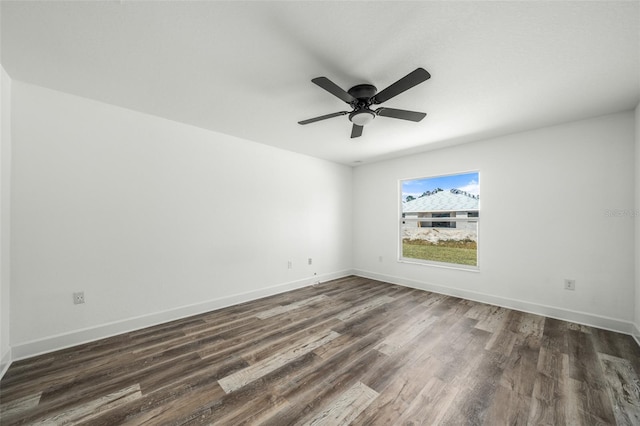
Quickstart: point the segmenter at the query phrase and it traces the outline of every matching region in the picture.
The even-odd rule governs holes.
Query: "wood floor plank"
[[[284,319],[271,318],[266,320],[260,320],[259,324],[234,330],[233,333],[227,333],[220,335],[222,339],[217,344],[200,347],[197,351],[200,357],[211,362],[224,358],[230,355],[243,352],[248,348],[255,349],[259,346],[265,346],[270,344],[274,338],[278,339],[287,334],[294,333],[315,323],[332,317],[339,312],[344,305],[340,304],[323,309],[303,308],[298,311],[297,315]]]
[[[303,424],[305,426],[323,426],[348,425],[367,407],[377,398],[378,393],[360,382],[358,382],[329,403],[327,407],[321,410],[311,419]]]
[[[624,359],[604,354],[598,354],[604,369],[605,378],[608,384],[609,395],[613,404],[614,414],[617,424],[622,425],[640,425],[640,376],[634,371],[630,362]]]
[[[436,389],[428,386],[425,392],[425,381],[431,385],[439,383],[457,383],[458,375],[465,376],[475,367],[475,363],[470,361],[468,357],[466,363],[462,362],[461,357],[439,357],[440,353],[434,350],[447,342],[459,340],[454,336],[462,336],[475,325],[476,321],[452,313],[457,311],[452,304],[448,313],[441,316],[431,329],[426,330],[418,336],[412,347],[405,348],[385,361],[379,373],[371,372],[364,377],[363,381],[379,391],[380,395],[376,401],[356,419],[356,424],[395,424],[394,418],[401,416],[401,422],[411,422],[420,417],[430,424],[439,421],[460,388],[452,389],[448,387],[441,390],[440,396],[422,394]],[[480,348],[484,346],[486,339],[477,336],[465,340],[471,354],[481,354]]]
[[[569,356],[541,346],[538,360],[529,415],[529,423],[534,424],[546,425],[571,424],[568,419],[572,418],[569,399]]]
[[[38,393],[15,399],[9,402],[3,401],[0,405],[0,420],[4,422],[9,422],[13,419],[18,417],[28,412],[38,406],[42,393],[43,392],[38,392]]]
[[[74,407],[63,411],[49,414],[36,419],[29,419],[27,423],[35,425],[43,425],[62,424],[77,423],[90,420],[95,417],[99,416],[101,413],[125,404],[142,396],[138,385],[132,385],[132,386],[110,393],[102,397],[85,402],[83,405]]]
[[[425,310],[417,306],[408,304],[401,300],[396,300],[389,304],[367,313],[365,318],[356,318],[333,329],[341,334],[341,336],[324,347],[316,350],[315,353],[324,358],[330,358],[336,353],[341,351],[352,342],[357,340],[357,337],[365,335],[370,332],[375,332],[374,336],[381,336],[380,341],[377,343],[376,348],[380,347],[385,336],[391,337],[402,324],[411,323],[415,315],[419,315],[419,312]]]
[[[405,346],[409,344],[427,328],[431,326],[437,319],[437,317],[430,315],[426,310],[421,313],[419,313],[410,321],[408,321],[398,327],[392,332],[381,342],[377,345],[375,349],[387,355],[392,355]]]
[[[511,311],[507,309],[500,307],[495,306],[491,306],[487,313],[486,317],[482,318],[476,326],[476,328],[493,333],[503,328],[505,324],[507,317]]]
[[[522,342],[515,345],[505,363],[504,372],[500,380],[500,384],[511,392],[517,394],[530,397],[533,393],[533,389],[537,375],[537,368],[540,351],[540,339],[530,336]]]
[[[462,424],[468,422],[472,424],[483,424],[487,410],[491,404],[503,373],[506,357],[494,352],[470,349],[478,346],[483,341],[477,341],[471,344],[471,348],[464,351],[467,355],[463,366],[464,372],[457,377],[465,377],[464,385],[459,391],[443,417],[442,422],[446,424]]]
[[[432,424],[434,425],[445,424],[443,418],[452,408],[454,401],[463,388],[463,384],[457,380],[446,384],[437,378],[433,378],[427,383],[418,396],[409,407],[405,413],[398,420],[404,424]],[[380,424],[376,420],[376,424]]]
[[[354,423],[363,425],[376,423],[381,424],[391,424],[397,421],[403,422],[414,414],[415,410],[420,410],[420,416],[431,411],[428,402],[436,395],[422,395],[423,392],[430,392],[440,388],[439,384],[445,384],[433,373],[441,368],[441,362],[437,358],[428,356],[427,352],[423,352],[425,356],[412,361],[408,361],[408,365],[400,374],[393,376],[387,376],[386,380],[373,380],[374,383],[382,389],[378,398],[357,417]],[[389,366],[391,358],[385,362],[383,369]],[[371,380],[369,374],[364,376],[364,380]],[[441,404],[442,400],[438,398],[437,404]],[[415,380],[415,377],[421,377],[421,380]]]
[[[512,330],[516,332],[524,338],[531,336],[540,339],[543,337],[543,333],[545,320],[545,317],[529,313],[518,312],[518,321],[513,323],[512,324]]]
[[[290,377],[297,375],[300,371],[305,372],[316,371],[313,367],[318,365],[318,359],[312,351],[278,369],[230,393],[223,392],[223,396],[219,398],[212,398],[210,402],[194,412],[190,413],[188,419],[185,424],[213,424],[234,425],[243,423],[257,413],[268,414],[275,405],[281,408],[276,412],[277,416],[287,409],[291,404],[281,404],[282,396],[278,391],[290,382]],[[260,424],[269,424],[270,418]],[[295,413],[299,413],[299,409],[295,408]]]
[[[312,305],[318,303],[324,303],[328,302],[328,298],[323,295],[318,295],[310,298],[284,305],[281,305],[256,313],[255,316],[260,319],[265,319],[270,318],[274,316],[283,314],[295,309],[305,306]]]
[[[629,361],[636,372],[640,372],[640,347],[631,336],[600,329],[593,329],[594,338],[592,340],[595,348],[598,353],[605,354],[620,358]]]
[[[108,426],[122,424],[143,424],[147,422],[151,424],[159,424],[166,422],[176,421],[190,415],[192,410],[198,410],[215,400],[223,398],[226,394],[219,385],[217,381],[221,378],[238,369],[237,364],[242,361],[242,367],[246,366],[245,362],[236,357],[221,364],[214,364],[204,367],[196,374],[188,375],[174,382],[165,382],[157,389],[149,390],[138,400],[131,402],[120,410],[112,410],[93,420],[91,424],[95,426]]]
[[[551,318],[546,318],[544,323],[543,336],[543,346],[555,352],[568,354],[568,323],[563,321],[558,320]]]
[[[388,358],[380,371],[371,371],[362,379],[364,383],[382,394],[388,393],[387,386],[394,381],[399,380],[405,383],[402,388],[405,397],[412,399],[416,394],[407,391],[411,389],[418,391],[423,386],[422,382],[414,383],[416,377],[425,377],[424,369],[429,368],[429,374],[438,375],[441,379],[445,371],[454,372],[460,372],[462,363],[459,358],[454,359],[449,356],[442,356],[436,349],[444,346],[446,342],[451,342],[458,336],[462,335],[474,325],[476,321],[453,315],[443,315],[428,328],[418,335],[412,345],[404,347]],[[467,340],[467,344],[471,344],[475,339]]]
[[[43,393],[38,409],[59,410],[64,409],[77,398],[94,398],[106,392],[112,392],[134,383],[142,383],[146,380],[158,380],[164,377],[180,377],[184,375],[187,369],[197,369],[199,360],[196,354],[189,353],[182,356],[161,362],[148,362],[148,360],[133,360],[129,363],[123,363],[118,367],[106,369],[95,369],[91,373],[72,378],[68,382],[54,386],[49,386]]]
[[[228,393],[238,389],[268,373],[269,373],[283,366],[293,360],[312,351],[339,336],[335,331],[327,331],[326,334],[319,336],[314,335],[307,339],[299,342],[294,346],[284,352],[278,353],[260,362],[247,367],[221,379],[218,381],[222,388]]]
[[[574,412],[574,416],[577,417],[579,424],[616,424],[615,417],[610,397],[604,388],[596,388],[587,383],[571,378],[569,378],[569,388],[571,407]]]
[[[119,422],[114,422],[113,415],[108,421],[106,417],[98,418],[102,425],[117,424],[142,425],[180,424],[187,420],[191,419],[195,412],[199,414],[202,407],[210,404],[211,400],[221,396],[224,392],[220,389],[218,385],[211,383],[200,388],[198,392],[186,392],[182,393],[176,398],[166,399],[163,404],[155,404],[154,408],[150,410],[142,410],[136,415],[130,414]],[[115,414],[126,414],[121,412]]]
[[[348,321],[356,317],[365,313],[370,310],[390,302],[394,300],[392,297],[384,295],[376,298],[364,304],[353,307],[344,311],[338,315],[338,319],[344,321]]]
[[[488,426],[499,425],[526,425],[529,419],[529,415],[531,403],[531,397],[515,392],[501,385],[497,387],[493,400],[483,420],[483,424]]]
[[[0,425],[69,424],[100,426],[125,425],[228,425],[351,424],[355,425],[458,424],[490,425],[513,424],[543,425],[640,424],[640,348],[630,336],[454,297],[409,288],[360,277],[348,277],[256,300],[12,363],[0,384]]]
[[[342,354],[338,354],[331,359],[318,366],[318,371],[311,374],[321,377],[320,382],[308,382],[300,379],[295,383],[289,383],[292,387],[280,389],[281,393],[290,403],[291,409],[279,412],[263,424],[276,426],[286,424],[303,423],[314,417],[314,414],[319,412],[339,395],[357,382],[364,372],[381,364],[385,356],[376,351],[369,350],[362,353],[356,350],[349,350]],[[371,347],[374,343],[368,338],[363,338],[364,347]],[[345,367],[338,370],[331,370],[330,366],[338,364]]]
[[[280,336],[275,336],[268,342],[263,342],[263,344],[257,344],[243,351],[242,357],[251,365],[273,356],[274,353],[281,353],[291,346],[292,342],[296,342],[311,335],[315,335],[329,331],[341,322],[335,318],[319,319],[315,325],[301,329],[297,331],[284,334]],[[327,342],[319,348],[314,349],[315,352],[331,342]]]

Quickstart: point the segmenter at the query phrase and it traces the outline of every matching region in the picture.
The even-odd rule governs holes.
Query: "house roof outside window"
[[[456,189],[450,189],[448,190],[443,190],[424,195],[410,201],[406,201],[402,203],[402,213],[408,213],[430,212],[447,211],[479,211],[479,196],[470,194]]]

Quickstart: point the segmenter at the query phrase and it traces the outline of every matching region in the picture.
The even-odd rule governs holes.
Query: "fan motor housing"
[[[348,90],[348,93],[355,98],[359,100],[367,100],[373,97],[377,92],[377,88],[370,84],[361,84],[353,87]]]

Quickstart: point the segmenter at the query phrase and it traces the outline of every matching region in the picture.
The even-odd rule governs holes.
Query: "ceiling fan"
[[[419,122],[425,117],[426,113],[381,107],[372,111],[371,106],[380,104],[425,81],[432,76],[423,68],[418,68],[377,94],[377,87],[370,84],[359,84],[345,91],[326,77],[318,77],[311,80],[314,83],[350,105],[353,111],[341,111],[297,122],[303,125],[343,115],[349,115],[349,119],[353,124],[351,138],[362,136],[363,126],[372,121],[376,116],[380,116]]]

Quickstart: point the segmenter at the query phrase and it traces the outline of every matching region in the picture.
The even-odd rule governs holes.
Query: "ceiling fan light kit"
[[[363,126],[371,122],[376,116],[380,116],[419,122],[425,117],[426,113],[381,107],[375,110],[370,109],[372,105],[380,104],[429,79],[431,75],[422,68],[418,68],[377,94],[377,88],[370,84],[355,85],[346,92],[326,77],[317,77],[311,81],[351,106],[352,111],[341,111],[297,122],[303,125],[343,115],[349,115],[349,119],[353,124],[351,138],[362,136]]]
[[[369,109],[363,109],[361,110],[357,110],[349,114],[349,120],[356,125],[363,126],[371,122],[376,116],[375,112]]]

